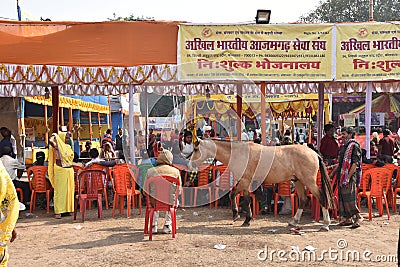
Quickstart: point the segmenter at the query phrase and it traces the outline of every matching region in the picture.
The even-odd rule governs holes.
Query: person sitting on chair
[[[3,155],[0,159],[1,160],[9,175],[15,187],[16,188],[20,188],[23,190],[23,194],[24,204],[27,205],[30,200],[31,196],[31,192],[30,187],[28,182],[24,182],[19,180],[22,176],[22,172],[18,173],[18,177],[16,171],[19,170],[25,170],[25,165],[20,163],[17,159],[12,158],[12,148],[7,146],[5,146],[2,150],[2,155]]]
[[[99,153],[97,149],[96,148],[92,148],[89,153],[91,160],[85,164],[85,169],[93,164],[99,164],[103,166],[105,166],[112,167],[116,165],[116,161],[114,160],[106,160],[102,158],[99,157]]]
[[[80,153],[80,158],[90,158],[90,157],[89,153],[92,147],[92,145],[91,141],[86,141],[85,146],[85,150],[82,150]]]
[[[156,176],[163,175],[174,177],[179,179],[181,185],[181,180],[180,171],[176,168],[172,166],[173,155],[169,150],[163,149],[160,153],[157,158],[157,166],[149,169],[147,172],[146,179]],[[164,233],[172,233],[172,225],[171,227],[172,222],[170,213],[166,212],[165,218],[165,222],[163,230]],[[157,229],[159,214],[159,212],[155,212],[154,215],[152,232],[157,234]]]

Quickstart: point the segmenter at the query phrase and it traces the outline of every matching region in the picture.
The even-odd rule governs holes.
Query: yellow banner
[[[400,25],[389,23],[369,23],[371,24],[347,25],[337,25],[336,52],[336,80],[341,81],[347,81],[351,80],[364,81],[368,80],[373,81],[380,80],[397,79],[400,75]]]
[[[226,26],[204,25],[180,25],[178,51],[179,81],[241,80],[264,81],[327,81],[332,80],[331,62],[332,58],[332,25],[230,25]]]

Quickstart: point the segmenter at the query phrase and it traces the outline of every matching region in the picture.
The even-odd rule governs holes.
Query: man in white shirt
[[[30,187],[28,182],[24,182],[19,180],[20,177],[17,177],[16,169],[17,170],[25,170],[25,165],[20,163],[17,159],[12,158],[12,148],[7,146],[5,146],[2,150],[2,156],[0,159],[1,160],[9,175],[16,189],[17,188],[21,188],[23,191],[24,204],[27,205],[30,200],[31,196],[31,192]]]
[[[86,168],[93,164],[99,164],[103,166],[112,167],[116,165],[116,161],[114,160],[107,161],[101,158],[99,158],[99,153],[97,149],[96,148],[92,148],[89,153],[91,160],[85,164],[85,168]]]
[[[244,128],[241,135],[241,141],[249,141],[249,137],[246,132]]]

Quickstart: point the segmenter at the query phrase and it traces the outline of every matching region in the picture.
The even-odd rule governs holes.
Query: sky
[[[198,23],[231,23],[254,22],[257,9],[268,9],[272,10],[270,23],[281,23],[294,22],[298,21],[299,17],[315,9],[320,0],[202,0],[198,1],[184,0],[67,0],[19,0],[19,4],[23,13],[23,18],[27,14],[32,20],[36,20],[49,18],[53,21],[89,21],[93,22],[102,21],[112,18],[114,13],[118,16],[125,17],[131,15],[137,16],[152,17],[156,20],[179,21]],[[17,0],[0,0],[0,20],[9,19],[17,19],[16,4]]]

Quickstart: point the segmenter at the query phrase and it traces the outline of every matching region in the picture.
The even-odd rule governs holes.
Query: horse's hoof
[[[329,230],[329,226],[327,225],[322,225],[319,231],[322,232],[328,232]]]
[[[294,221],[296,220],[292,220],[288,222],[288,226],[293,227],[297,227],[298,226],[298,222]]]
[[[237,221],[240,217],[240,216],[241,215],[237,214],[233,216],[233,222]]]
[[[242,222],[244,223],[240,226],[243,227],[249,227],[250,225],[250,223],[248,222]]]

